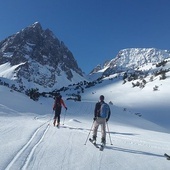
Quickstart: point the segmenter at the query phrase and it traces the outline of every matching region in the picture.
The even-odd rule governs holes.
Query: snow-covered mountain
[[[34,170],[39,169],[46,170],[50,169],[91,170],[95,169],[108,170],[116,169],[123,170],[148,170],[152,169],[157,170],[169,170],[169,163],[163,155],[165,152],[170,154],[170,126],[169,122],[170,116],[169,112],[170,108],[169,102],[170,98],[169,86],[170,82],[170,60],[168,51],[164,51],[153,49],[126,49],[114,59],[105,63],[104,67],[100,66],[90,75],[91,81],[82,81],[76,84],[71,84],[66,87],[67,80],[63,79],[65,88],[60,91],[68,109],[67,111],[62,110],[61,119],[61,125],[60,129],[56,129],[52,124],[53,118],[53,113],[52,108],[54,101],[51,96],[45,97],[40,96],[38,101],[31,100],[23,94],[11,90],[3,85],[8,86],[5,82],[17,79],[17,68],[22,66],[25,61],[12,65],[8,62],[1,64],[0,69],[1,78],[0,93],[0,124],[1,128],[0,133],[1,138],[0,143],[0,169],[11,170]],[[105,100],[109,105],[111,109],[111,115],[107,129],[106,146],[103,152],[95,148],[87,139],[92,136],[91,129],[92,127],[94,107],[101,94],[105,95]],[[81,101],[67,100],[72,98],[71,94],[77,94],[81,96]],[[99,129],[97,143],[100,143],[101,134]],[[30,83],[34,84],[34,82],[25,82],[26,85]],[[76,80],[79,74],[75,75]]]
[[[147,65],[153,65],[163,62],[166,59],[170,58],[170,51],[166,50],[162,50],[153,48],[128,48],[130,49],[125,49],[120,51],[117,56],[110,61],[108,63],[108,61],[103,64],[103,66],[99,65],[90,73],[91,79],[97,78],[101,76],[108,76],[112,74],[118,73],[129,72],[133,72],[139,68],[140,67]],[[150,68],[151,71],[152,67],[152,66]]]
[[[123,106],[125,110],[128,109],[132,110],[138,114],[150,120],[157,119],[157,124],[162,124],[162,123],[168,125],[170,116],[169,112],[170,108],[169,106],[170,94],[169,90],[168,90],[170,82],[170,55],[169,51],[165,50],[160,50],[152,48],[146,49],[136,48],[131,49],[127,49],[120,51],[116,58],[112,59],[109,63],[100,69],[95,72],[91,73],[90,78],[91,81],[89,85],[91,89],[87,91],[86,94],[93,94],[91,98],[93,99],[101,94],[107,95],[107,99],[113,103],[118,106]]]
[[[7,86],[17,91],[26,91],[30,96],[34,96],[37,100],[39,96],[36,91],[27,91],[29,89],[34,88],[38,88],[40,95],[45,96],[45,94],[49,94],[53,91],[54,93],[59,92],[68,99],[75,99],[77,100],[86,99],[86,94],[92,94],[91,98],[104,92],[108,94],[108,99],[117,105],[117,106],[122,105],[126,108],[133,108],[137,107],[137,112],[141,111],[140,103],[143,102],[147,105],[151,105],[150,110],[153,106],[153,100],[157,105],[161,99],[162,104],[159,109],[164,111],[164,117],[165,119],[169,117],[168,113],[169,107],[167,101],[169,100],[165,100],[165,93],[169,94],[166,87],[170,84],[170,52],[167,50],[161,50],[153,48],[133,48],[121,50],[116,57],[109,61],[105,61],[103,65],[98,65],[91,73],[87,82],[81,70],[78,66],[72,54],[64,44],[65,43],[59,41],[50,30],[43,30],[39,22],[37,22],[32,25],[9,37],[0,43],[0,84]],[[129,97],[133,97],[135,96],[143,96],[143,98],[137,99],[132,103]],[[146,109],[142,114],[147,116],[148,110]],[[109,92],[104,89],[111,86],[112,87]],[[121,97],[114,98],[115,93],[116,95]],[[148,92],[153,94],[148,97]],[[126,88],[126,94],[124,91]],[[122,100],[122,95],[124,100]]]
[[[42,30],[40,23],[34,23],[34,24],[9,37],[0,43],[0,134],[1,138],[0,143],[0,169],[11,170],[35,170],[39,169],[44,170],[52,169],[75,170],[92,170],[96,169],[107,170],[117,169],[122,170],[148,170],[152,169],[157,170],[169,170],[170,164],[163,155],[166,151],[170,155],[170,126],[169,122],[170,118],[170,104],[169,106],[170,96],[169,88],[170,80],[170,53],[166,50],[160,50],[152,48],[134,48],[121,50],[117,56],[110,61],[96,67],[89,76],[89,81],[84,81],[85,79],[73,56],[66,46],[56,38],[50,30]],[[103,152],[98,151],[88,140],[91,135],[94,107],[102,93],[105,97],[105,101],[110,104],[111,111],[111,115],[107,132],[106,146]],[[63,86],[60,91],[68,109],[67,111],[62,110],[61,119],[61,128],[57,129],[52,125],[53,113],[52,108],[54,101],[50,95],[45,97],[39,96],[37,101],[30,100],[25,94],[16,92],[38,87],[40,91],[48,90],[51,91]],[[81,102],[77,102],[73,100],[67,100],[77,95],[81,96]],[[97,141],[99,144],[101,135],[99,130]],[[11,90],[7,87],[17,90],[15,91]]]
[[[66,85],[78,82],[84,79],[82,70],[78,66],[76,61],[73,55],[69,49],[65,46],[63,42],[58,40],[54,34],[49,29],[43,30],[39,22],[35,22],[35,23],[31,25],[11,36],[0,42],[0,77],[2,77],[1,81],[5,82],[14,88],[20,91],[24,91],[30,88],[38,88],[40,91],[59,88]]]

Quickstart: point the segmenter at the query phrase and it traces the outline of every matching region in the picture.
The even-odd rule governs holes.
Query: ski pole
[[[63,122],[63,126],[64,125],[66,114],[66,110],[65,110]]]
[[[111,139],[109,128],[108,123],[106,121],[108,132],[110,140],[110,144],[113,145]]]
[[[85,146],[89,137],[94,124],[94,120],[90,129],[89,133],[85,142],[84,144]]]

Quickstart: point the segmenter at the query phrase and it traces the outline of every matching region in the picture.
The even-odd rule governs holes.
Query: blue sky
[[[1,0],[0,5],[0,41],[37,21],[39,21],[44,29],[49,28],[56,36],[59,40],[63,41],[73,54],[78,63],[79,67],[86,73],[89,73],[97,64],[103,64],[105,60],[110,60],[116,56],[121,49],[136,47],[143,48],[147,48],[151,47],[170,50],[170,0]]]

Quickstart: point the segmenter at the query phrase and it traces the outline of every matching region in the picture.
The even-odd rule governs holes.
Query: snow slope
[[[155,123],[166,127],[170,128],[170,122],[169,124],[170,114],[170,107],[169,103],[170,99],[170,93],[169,89],[170,79],[170,72],[166,72],[166,79],[160,80],[161,75],[153,76],[153,72],[155,72],[161,69],[170,69],[170,65],[169,58],[167,64],[163,67],[157,67],[151,63],[144,64],[138,68],[138,71],[148,72],[148,74],[145,78],[146,84],[144,88],[136,87],[132,87],[132,83],[137,84],[135,83],[143,81],[139,79],[132,81],[128,81],[125,83],[123,83],[122,77],[123,76],[117,73],[105,78],[103,82],[91,88],[84,94],[83,98],[88,100],[89,97],[91,101],[92,100],[96,100],[99,95],[104,94],[108,102],[110,101],[116,105],[122,108],[126,108],[130,112],[137,113],[141,113],[142,117]],[[93,78],[98,75],[100,72],[93,75]],[[153,90],[156,86],[158,90]],[[151,77],[153,79],[151,82]]]
[[[60,129],[53,127],[52,122],[53,113],[52,111],[53,99],[45,98],[41,98],[38,102],[34,102],[24,95],[16,92],[12,92],[6,87],[0,86],[0,134],[1,138],[0,143],[0,169],[5,170],[16,170],[20,169],[25,170],[46,170],[50,169],[73,170],[111,170],[115,169],[124,170],[152,170],[150,169],[159,170],[169,170],[170,166],[170,162],[163,157],[164,152],[170,153],[170,141],[169,128],[163,127],[130,112],[119,106],[114,105],[110,105],[112,114],[109,124],[111,140],[110,142],[109,133],[107,133],[107,144],[105,150],[102,152],[95,148],[90,142],[85,143],[90,132],[90,137],[91,135],[90,129],[92,125],[93,113],[95,103],[98,99],[98,96],[90,95],[90,92],[86,94],[86,98],[82,102],[66,101],[65,102],[68,108],[66,113],[64,109],[62,110],[61,125]],[[100,130],[98,133],[98,142],[100,142]],[[65,123],[64,120],[64,114],[65,116]]]

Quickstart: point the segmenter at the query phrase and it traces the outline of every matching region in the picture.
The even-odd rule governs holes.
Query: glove
[[[107,123],[109,119],[106,119],[106,121]]]
[[[67,107],[64,108],[67,110]]]
[[[94,122],[97,118],[95,117],[93,118]]]

